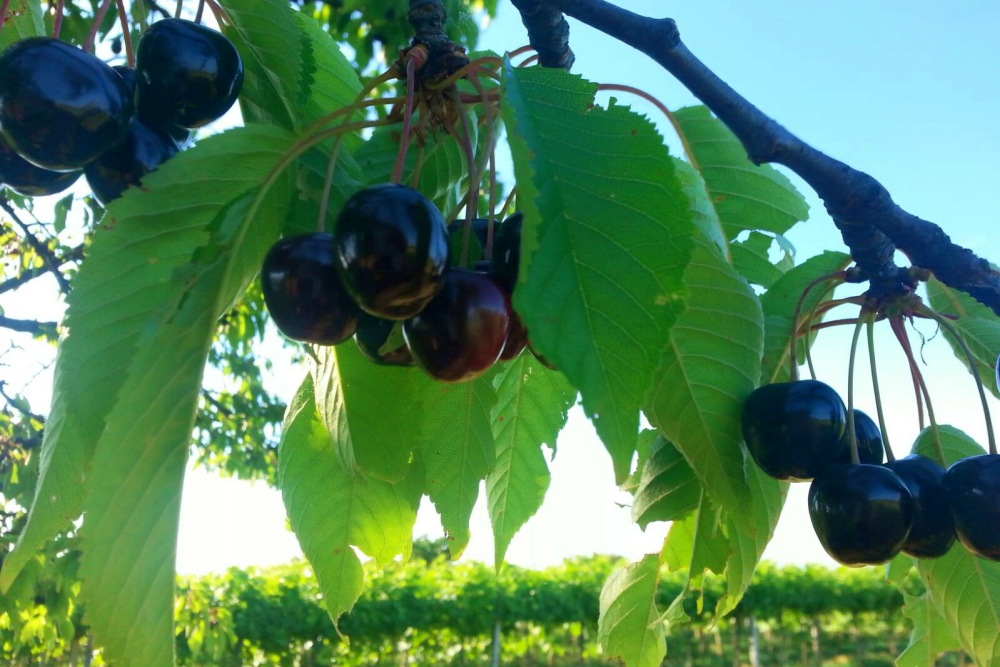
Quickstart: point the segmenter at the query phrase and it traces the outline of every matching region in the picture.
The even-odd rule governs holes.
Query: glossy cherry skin
[[[865,413],[859,410],[854,410],[855,432],[860,463],[873,464],[882,464],[884,457],[884,447],[879,426]],[[843,451],[841,458],[836,462],[846,464],[851,463],[851,458],[848,432],[845,428]]]
[[[159,127],[172,124],[187,128],[201,127],[221,117],[236,102],[244,77],[242,60],[234,45],[221,33],[186,20],[170,18],[155,22],[141,38],[136,49],[137,88],[136,93],[137,114],[148,124]]]
[[[944,477],[944,486],[955,524],[956,537],[966,549],[976,555],[989,560],[1000,561],[1000,455],[985,454],[960,460],[949,466]]]
[[[141,179],[179,151],[173,139],[166,134],[149,128],[138,119],[134,117],[130,122],[128,131],[123,141],[110,149],[85,167],[84,172],[93,194],[104,205],[117,198],[131,186],[138,185]]]
[[[521,235],[523,216],[522,212],[517,212],[508,218],[499,225],[496,231],[492,256],[495,264],[494,273],[512,292],[517,282],[520,259]]]
[[[441,381],[454,383],[468,381],[485,373],[498,359],[503,349],[509,330],[512,310],[508,293],[494,277],[478,272],[453,268],[447,273],[441,290],[418,315],[403,322],[403,335],[418,365],[430,376]]]
[[[174,142],[179,150],[188,146],[191,142],[194,132],[191,130],[172,124],[164,124],[158,129],[167,134]],[[116,65],[111,68],[120,75],[125,82],[131,97],[134,101],[135,94],[137,87],[137,77],[135,68],[124,65]]]
[[[803,380],[761,386],[748,397],[743,406],[741,417],[742,432],[749,452],[757,464],[765,473],[779,480],[808,481],[829,464],[843,459],[844,437],[846,430],[846,407],[836,391],[824,383],[814,380]]]
[[[0,135],[0,185],[5,186],[19,194],[27,196],[42,196],[58,193],[70,187],[81,175],[81,171],[59,172],[45,169],[36,166],[25,160],[10,147]]]
[[[312,233],[283,239],[273,246],[266,255],[261,274],[262,291],[267,308],[279,330],[290,339],[322,345],[334,345],[350,338],[357,329],[360,312],[341,284],[337,271],[331,235],[323,233]]]
[[[500,360],[507,361],[514,359],[522,352],[527,345],[528,337],[528,332],[520,317],[516,312],[512,310],[511,322],[509,331]]]
[[[348,199],[338,216],[333,234],[344,286],[362,309],[377,317],[398,320],[414,317],[438,293],[447,269],[449,250],[446,226],[440,212],[429,200],[416,190],[399,184],[381,184],[361,190]]]
[[[908,555],[918,558],[937,558],[947,553],[955,540],[954,523],[944,486],[945,469],[929,458],[915,454],[884,464],[902,479],[913,497],[914,505],[913,524],[907,540],[903,543],[902,551]]]
[[[128,121],[132,114],[132,102],[123,79],[98,58],[64,42],[46,37],[35,37],[16,42],[5,50],[0,58],[0,131],[19,155],[37,166],[56,171],[77,170],[120,141],[127,129]]]
[[[901,549],[910,531],[913,518],[913,499],[905,484],[894,472],[881,465],[858,464],[826,467],[811,483],[808,496],[808,508],[814,531],[828,554],[842,565],[855,566],[882,564],[892,559]]]
[[[394,321],[375,317],[359,310],[360,316],[359,323],[354,338],[359,349],[364,355],[377,364],[381,365],[414,366],[416,362],[404,341],[399,347],[385,352],[381,351],[388,339],[395,324]]]

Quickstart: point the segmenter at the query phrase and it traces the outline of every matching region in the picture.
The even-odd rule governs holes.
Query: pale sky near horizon
[[[905,209],[942,225],[956,241],[999,263],[1000,255],[993,247],[1000,166],[996,154],[1000,136],[996,115],[1000,94],[1000,50],[995,35],[1000,26],[1000,3],[984,0],[956,3],[845,0],[837,3],[807,3],[778,0],[750,3],[733,0],[706,0],[664,3],[647,0],[621,3],[637,13],[676,18],[686,45],[741,93],[813,145],[879,178]],[[645,534],[629,522],[628,499],[613,486],[610,460],[578,409],[560,438],[546,505],[513,541],[507,558],[515,564],[539,568],[576,554],[618,553],[635,558],[658,549],[667,526],[654,523]],[[186,483],[178,555],[180,572],[205,572],[238,565],[282,563],[298,552],[294,536],[287,532],[280,498],[274,490],[192,471]],[[649,59],[573,21],[574,72],[597,82],[630,84],[648,90],[674,109],[695,100]],[[986,442],[974,386],[939,336],[926,346],[927,373],[940,423],[953,423]],[[900,351],[883,334],[878,340],[883,394],[891,398],[889,431],[896,454],[904,456],[917,432],[909,380]],[[814,537],[805,507],[806,484],[793,485],[777,535],[765,557],[782,563],[831,562]],[[813,193],[793,178],[812,205],[812,219],[789,233],[801,260],[827,248],[843,250],[837,233]],[[849,331],[824,333],[815,352],[819,377],[845,394]],[[498,16],[484,34],[481,46],[501,52],[526,43],[525,31],[508,0],[502,0]],[[473,538],[465,557],[492,562],[493,544],[483,496],[473,516]],[[665,121],[648,104],[617,93],[618,100],[648,114],[676,147]],[[859,359],[859,407],[873,414],[866,363]],[[424,507],[415,534],[440,535],[436,515]],[[305,369],[291,369],[280,375],[278,391],[287,399]],[[30,389],[36,412],[47,412],[45,374]],[[0,299],[9,317],[32,317],[24,303]],[[919,329],[931,338],[935,329],[924,324]]]

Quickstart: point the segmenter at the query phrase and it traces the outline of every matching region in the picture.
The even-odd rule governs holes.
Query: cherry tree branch
[[[24,270],[20,275],[0,282],[0,294],[15,290],[27,283],[50,272],[50,269],[46,266]],[[61,257],[56,259],[60,268],[67,263],[83,259],[83,251],[84,247],[81,243]]]
[[[21,219],[5,197],[0,197],[0,206],[22,230],[27,241],[42,259],[45,266],[54,276],[62,292],[67,295],[71,289],[69,282],[59,269],[62,263],[54,255],[50,249],[35,236],[27,225]]]
[[[43,336],[54,339],[57,335],[57,322],[43,322],[35,320],[25,320],[10,318],[0,314],[0,328],[3,328],[18,332],[27,333],[37,336]]]
[[[516,4],[521,11],[538,11],[538,6],[561,11],[648,55],[681,82],[730,128],[743,144],[751,160],[756,164],[775,163],[786,165],[810,185],[821,198],[857,263],[870,280],[872,296],[890,296],[913,288],[912,272],[894,265],[893,252],[899,248],[915,266],[930,270],[941,282],[969,294],[1000,315],[1000,273],[968,249],[953,243],[940,227],[903,210],[892,199],[887,189],[871,176],[829,156],[805,143],[741,96],[686,48],[674,20],[647,18],[602,0],[519,0]]]

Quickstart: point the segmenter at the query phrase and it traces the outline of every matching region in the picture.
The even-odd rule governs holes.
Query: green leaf
[[[909,644],[898,657],[895,664],[899,667],[935,667],[938,656],[947,651],[959,650],[961,646],[958,640],[950,630],[945,619],[940,615],[932,603],[930,594],[926,593],[920,596],[904,595],[905,604],[903,610],[905,616],[912,620],[913,626]]]
[[[244,81],[241,98],[250,120],[261,122],[274,121],[289,130],[301,126],[301,111],[297,106],[304,72],[302,38],[292,9],[285,3],[263,2],[256,0],[220,0],[232,22],[232,28],[226,30],[226,34],[238,48],[244,65]],[[252,109],[246,108],[248,102]]]
[[[219,320],[234,298],[229,287],[246,281],[233,275],[246,271],[246,237],[277,236],[272,217],[275,207],[261,208],[267,194],[255,188],[222,210],[210,242],[195,252],[192,263],[182,268],[174,282],[187,286],[174,303],[167,303],[157,325],[144,330],[117,402],[110,412],[96,448],[88,478],[82,530],[81,597],[86,602],[86,618],[111,663],[172,666],[173,662],[173,613],[174,567],[182,485],[190,436],[199,402],[204,366]],[[123,227],[135,219],[118,220]],[[286,206],[291,192],[284,190]]]
[[[427,379],[421,393],[420,451],[427,473],[425,489],[439,514],[449,540],[449,550],[453,558],[459,557],[470,540],[469,522],[473,508],[478,498],[480,484],[496,466],[496,450],[491,423],[491,411],[497,400],[490,373],[470,381],[456,384],[442,383]]]
[[[424,387],[426,381],[415,368],[376,365],[363,355],[351,341],[337,346],[317,348],[316,402],[342,465],[348,470],[391,482],[401,481],[409,473],[411,452],[419,448],[418,426],[422,419],[418,389]]]
[[[789,376],[790,333],[797,303],[807,285],[815,279],[845,268],[852,259],[845,253],[827,251],[811,258],[786,272],[760,299],[765,319],[765,339],[760,383],[767,384],[786,380]],[[806,314],[823,298],[824,291],[820,286],[811,291],[804,303],[802,312]],[[798,348],[804,353],[804,342]]]
[[[622,659],[627,667],[658,667],[666,654],[665,630],[658,618],[655,599],[659,577],[659,563],[657,555],[647,555],[639,562],[629,564],[611,575],[601,590],[600,599],[600,614],[598,626],[598,639],[604,651],[609,657]]]
[[[684,274],[689,293],[685,309],[670,332],[646,413],[649,419],[685,457],[698,478],[715,503],[748,529],[753,525],[750,513],[751,500],[747,484],[740,417],[743,402],[757,384],[763,340],[763,323],[759,301],[749,286],[715,251],[702,237]]]
[[[997,355],[1000,350],[1000,321],[991,310],[966,294],[952,289],[934,278],[927,282],[927,290],[931,307],[941,314],[959,316],[951,324],[960,334],[970,349],[975,362],[975,370],[985,387],[997,397],[1000,397],[1000,389],[993,380]],[[956,356],[965,367],[970,368],[968,360],[953,336],[945,330],[945,335]]]
[[[742,230],[760,230],[783,234],[799,221],[807,219],[809,211],[804,199],[785,176],[768,165],[754,165],[747,158],[745,149],[732,132],[703,106],[682,108],[674,113],[680,135],[690,153],[689,158],[707,183],[709,196],[723,224],[726,236],[732,242]]]
[[[401,553],[408,552],[420,496],[417,469],[412,470],[409,478],[398,484],[392,484],[351,473],[341,464],[325,426],[319,416],[313,393],[313,380],[307,376],[287,410],[279,454],[279,484],[292,529],[315,572],[328,613],[335,621],[352,608],[362,591],[364,576],[359,559],[351,547],[356,546],[382,566]]]
[[[959,429],[948,425],[938,425],[938,433],[944,458],[944,466],[946,467],[963,458],[985,454],[985,449],[969,436]],[[927,427],[919,433],[912,447],[912,453],[919,454],[941,463],[938,453],[934,431],[931,427]]]
[[[673,521],[684,517],[697,507],[701,497],[701,487],[695,474],[683,456],[671,442],[658,435],[652,447],[650,455],[642,469],[641,475],[632,508],[632,520],[644,529],[652,521]]]
[[[683,270],[690,257],[692,226],[688,202],[663,143],[650,121],[616,105],[604,110],[593,105],[595,86],[565,72],[542,68],[516,68],[505,67],[504,113],[524,215],[519,284],[513,298],[539,352],[552,361],[581,392],[583,406],[611,455],[619,483],[629,474],[639,425],[639,409],[651,387],[664,345],[684,298]]]
[[[0,588],[6,589],[29,557],[82,513],[89,462],[139,350],[139,342],[164,321],[168,307],[179,299],[190,276],[180,276],[178,270],[190,262],[194,250],[207,242],[212,226],[223,219],[217,214],[230,202],[263,182],[291,143],[291,136],[276,127],[250,126],[210,137],[177,155],[143,180],[144,190],[131,189],[109,205],[108,212],[88,249],[88,258],[75,278],[66,318],[67,336],[60,344],[54,377],[53,400],[42,445],[40,478],[26,527],[0,573]],[[232,259],[245,268],[227,272],[233,286],[247,280],[239,272],[253,265],[248,255],[238,253]],[[245,245],[256,253],[273,231],[274,221],[262,221],[259,240]],[[232,293],[224,295],[232,302],[239,295]]]
[[[486,492],[495,545],[495,562],[497,569],[503,563],[506,551],[514,535],[541,506],[550,481],[550,476],[542,446],[547,445],[554,453],[557,435],[565,424],[569,409],[575,400],[576,392],[562,374],[545,369],[530,353],[523,353],[502,367],[494,381],[497,400],[491,411],[491,420],[496,448],[496,467],[486,477]]]
[[[355,70],[330,34],[325,31],[317,20],[301,12],[294,12],[295,19],[311,54],[313,66],[307,69],[307,75],[304,79],[302,92],[306,94],[306,100],[300,112],[303,124],[310,123],[338,109],[352,104],[363,87]]]
[[[31,37],[44,36],[46,32],[43,16],[42,3],[38,0],[10,0],[7,11],[7,18],[0,33],[0,51],[15,42]]]
[[[770,260],[769,251],[774,241],[773,237],[757,232],[752,232],[745,241],[733,243],[731,248],[734,266],[739,273],[753,283],[769,288],[783,275],[782,269]]]
[[[664,563],[673,571],[688,570],[688,581],[679,597],[685,597],[693,580],[699,579],[706,570],[721,575],[732,550],[718,522],[719,517],[706,494],[702,491],[695,510],[681,521],[672,523],[662,550]]]
[[[985,560],[970,554],[957,542],[946,555],[937,559],[917,561],[918,570],[939,615],[944,618],[949,629],[960,641],[963,649],[980,665],[992,665],[1000,663],[1000,635],[996,630],[1000,625],[1000,563]],[[984,449],[970,437],[958,429],[950,426],[939,426],[939,434],[946,465],[967,457],[985,454]],[[914,444],[913,452],[938,460],[932,431],[928,428],[921,432]]]

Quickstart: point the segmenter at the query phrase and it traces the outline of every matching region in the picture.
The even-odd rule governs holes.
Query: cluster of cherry
[[[848,433],[848,412],[841,397],[829,386],[815,379],[762,385],[749,396],[742,409],[742,429],[747,448],[757,465],[767,474],[782,481],[811,481],[808,502],[813,529],[828,554],[842,564],[853,566],[885,563],[901,552],[917,558],[937,558],[948,552],[956,538],[968,551],[983,558],[1000,561],[1000,456],[989,454],[962,459],[945,470],[937,461],[915,454],[883,464],[884,447],[879,427],[862,412],[855,410],[853,416],[856,434],[857,462],[853,463]]]
[[[184,19],[166,19],[153,24],[138,42],[136,67],[111,67],[95,56],[55,38],[38,37],[17,41],[0,55],[0,183],[23,196],[39,196],[61,192],[84,173],[93,193],[103,203],[108,203],[188,144],[192,130],[216,120],[234,104],[243,81],[243,64],[233,44],[220,33]]]
[[[449,265],[449,234],[463,234],[460,224],[449,229],[437,207],[418,191],[399,184],[382,184],[356,192],[340,211],[332,233],[321,232],[290,237],[280,241],[268,251],[262,267],[262,288],[267,308],[279,330],[290,339],[321,345],[335,345],[354,337],[359,349],[376,363],[419,367],[432,377],[443,382],[465,382],[481,375],[499,360],[513,359],[527,344],[527,332],[511,305],[511,292],[516,281],[519,261],[521,215],[515,214],[496,227],[492,261],[479,262],[473,271]],[[474,231],[485,231],[486,220],[476,222]],[[401,321],[401,340],[392,334]]]

